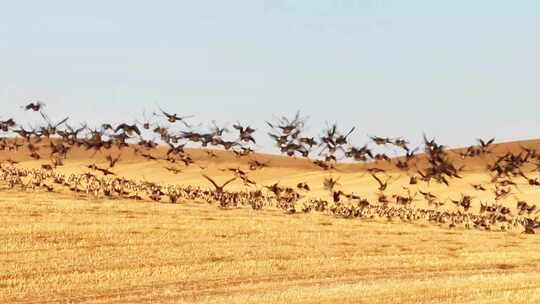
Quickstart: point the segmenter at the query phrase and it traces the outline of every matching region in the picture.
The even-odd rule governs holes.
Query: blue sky
[[[263,121],[277,115],[301,111],[310,116],[310,129],[315,136],[327,121],[336,121],[344,128],[357,126],[354,142],[360,144],[367,140],[367,135],[398,136],[419,140],[424,132],[454,146],[471,144],[476,137],[496,137],[500,141],[540,137],[540,1],[346,1],[255,1],[52,1],[13,1],[0,4],[0,101],[2,118],[20,110],[19,106],[33,99],[44,100],[52,117],[68,112],[77,121],[131,120],[145,109],[149,112],[158,105],[173,112],[197,115],[193,122],[217,122],[232,123],[239,119],[267,131]],[[270,149],[263,140],[263,148]]]

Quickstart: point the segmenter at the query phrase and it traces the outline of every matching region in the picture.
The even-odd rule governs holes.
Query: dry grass
[[[286,215],[277,210],[254,211],[250,209],[219,210],[216,206],[195,202],[177,204],[141,202],[118,200],[94,201],[63,194],[0,192],[0,303],[150,303],[469,303],[540,303],[540,240],[534,235],[528,236],[515,232],[483,232],[472,230],[452,230],[427,224],[338,219],[321,214],[304,214]],[[305,180],[315,189],[311,195],[315,197],[326,195],[320,186],[328,174],[306,164],[273,158],[272,168],[251,174],[252,178],[263,184],[279,181],[286,186]],[[167,172],[159,164],[151,165],[132,159],[125,159],[115,170],[120,176],[146,178],[153,181],[206,186],[196,165],[179,176]],[[488,193],[474,193],[469,183],[490,181],[488,175],[471,170],[463,180],[453,182],[451,188],[432,184],[428,189],[444,198],[458,198],[461,191],[475,194],[476,209],[479,200],[490,197]],[[363,175],[350,168],[337,173],[344,191],[352,191],[373,199],[376,185],[369,175]],[[234,159],[214,163],[198,159],[197,163],[208,167],[205,172],[222,180],[231,175],[217,169],[244,164]],[[67,162],[65,172],[84,172],[83,165],[93,162],[83,158]],[[519,196],[534,203],[540,194],[539,190],[523,187]],[[408,176],[404,175],[389,187],[388,194],[399,193]],[[22,166],[38,167],[40,163],[29,161]],[[241,189],[241,183],[235,183],[230,189]],[[423,185],[412,189],[427,189]]]
[[[192,202],[179,205],[119,201],[85,201],[59,195],[3,193],[0,211],[2,249],[0,253],[0,302],[43,303],[67,302],[106,303],[201,303],[362,303],[536,303],[540,302],[540,240],[515,233],[492,233],[443,229],[411,224],[372,222],[336,219],[318,214],[284,216],[280,211],[266,210],[258,212],[247,209],[221,211],[214,206]]]

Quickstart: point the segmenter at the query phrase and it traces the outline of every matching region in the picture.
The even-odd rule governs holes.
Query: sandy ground
[[[0,195],[0,303],[337,303],[540,303],[540,239],[534,235],[523,235],[520,231],[486,232],[415,223],[339,219],[319,213],[287,215],[276,209],[253,210],[246,208],[223,210],[206,203],[190,201],[179,204],[89,199],[66,193],[3,191]],[[292,186],[304,180],[314,189],[306,197],[330,198],[322,188],[323,178],[339,178],[339,188],[374,200],[376,193],[376,183],[360,165],[346,165],[331,173],[319,170],[307,162],[270,156],[255,156],[263,161],[270,160],[270,167],[249,174],[259,185],[280,184]],[[113,170],[120,176],[174,184],[209,186],[201,176],[201,170],[221,181],[232,175],[219,169],[232,167],[247,168],[246,161],[222,154],[210,161],[204,152],[191,151],[197,163],[176,176],[163,168],[163,163],[142,161],[124,150],[122,162]],[[452,180],[450,187],[431,183],[408,187],[412,191],[429,190],[443,199],[458,199],[462,193],[474,196],[474,209],[478,209],[480,201],[493,201],[492,193],[475,191],[469,184],[489,181],[490,177],[482,169],[487,159],[470,161],[462,180]],[[90,163],[104,164],[102,154],[91,159],[84,152],[76,152],[60,171],[82,173]],[[513,207],[517,198],[538,202],[540,187],[530,187],[522,179],[514,196],[502,202]],[[406,173],[390,172],[393,181],[386,193],[404,193],[408,178]],[[28,161],[23,154],[9,156],[23,161],[19,166],[38,167],[47,161]],[[518,148],[520,144],[534,147],[540,145],[536,142],[502,145],[496,148],[499,153]],[[246,189],[240,182],[234,182],[229,189]],[[425,206],[426,202],[419,196],[415,204]],[[444,208],[454,208],[449,202]]]

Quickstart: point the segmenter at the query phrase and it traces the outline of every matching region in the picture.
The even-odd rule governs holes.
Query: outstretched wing
[[[120,155],[115,158],[112,157],[112,155],[108,155],[106,158],[109,162],[109,167],[111,168],[115,166],[116,164],[120,159],[121,155]]]
[[[56,124],[54,127],[55,128],[65,123],[69,118],[70,117],[66,117],[66,118]]]
[[[357,127],[354,127],[344,136],[346,139],[349,135],[353,133],[356,128]]]
[[[230,183],[236,180],[237,178],[235,177],[227,181],[223,184],[221,188],[223,188],[229,184]]]
[[[127,124],[125,123],[121,123],[123,124],[118,125],[114,131],[115,133],[122,129],[123,129],[124,131],[127,126]]]
[[[180,118],[180,120],[186,127],[187,128],[191,129],[192,127],[191,125],[187,123],[187,122],[183,119],[188,118],[193,116],[188,116]]]
[[[378,182],[381,187],[384,185],[382,181],[374,174],[372,172],[371,176]]]
[[[244,131],[244,127],[242,126],[238,123],[236,124],[234,124],[233,127],[234,128],[238,130],[242,133]]]
[[[162,113],[163,114],[167,117],[169,118],[174,117],[176,116],[174,115],[172,115],[166,112],[160,108],[159,108]]]
[[[208,176],[204,174],[201,175],[213,184],[213,185],[216,189],[220,188],[213,179],[212,179]]]
[[[485,147],[486,145],[486,143],[481,139],[477,139],[477,141],[482,145],[480,146]]]
[[[44,113],[40,111],[40,114],[50,127],[51,125],[52,127],[52,124],[48,116]]]
[[[137,135],[141,136],[141,133],[139,128],[135,125],[134,124],[131,128]]]

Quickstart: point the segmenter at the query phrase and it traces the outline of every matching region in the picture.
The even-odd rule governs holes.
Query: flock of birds
[[[216,204],[222,209],[248,205],[257,210],[271,206],[283,209],[286,213],[321,212],[344,218],[400,220],[407,222],[425,221],[438,225],[490,231],[517,229],[531,235],[540,230],[539,210],[534,204],[518,199],[513,190],[519,190],[517,179],[523,179],[529,187],[540,187],[540,181],[530,175],[540,170],[540,152],[523,146],[520,153],[492,154],[494,139],[478,140],[478,144],[456,152],[448,150],[433,139],[424,138],[423,154],[417,154],[420,148],[412,149],[406,139],[371,136],[370,143],[382,147],[393,146],[401,151],[404,156],[395,158],[383,153],[378,153],[368,145],[354,146],[349,139],[355,128],[342,133],[335,124],[326,127],[318,138],[307,136],[304,131],[306,120],[298,113],[292,118],[282,117],[266,124],[271,129],[268,134],[283,155],[306,158],[315,166],[330,173],[323,184],[328,197],[309,197],[312,186],[305,182],[299,182],[294,188],[277,184],[260,185],[250,177],[251,172],[269,167],[270,163],[248,157],[255,152],[257,143],[254,134],[258,131],[247,124],[235,123],[232,131],[213,122],[208,131],[199,131],[187,121],[193,116],[183,116],[160,109],[149,119],[139,122],[114,124],[106,123],[94,128],[85,124],[75,127],[69,124],[67,117],[54,123],[44,111],[45,105],[40,102],[33,102],[23,107],[25,111],[34,112],[44,121],[39,127],[26,128],[11,118],[0,121],[0,151],[23,153],[36,160],[48,160],[38,169],[20,168],[17,161],[10,158],[0,161],[0,183],[7,189],[39,190],[52,192],[58,189],[65,189],[91,197],[122,198],[128,199],[179,202],[183,200],[198,200]],[[113,169],[121,160],[123,148],[133,147],[136,154],[147,160],[164,163],[164,169],[176,174],[181,174],[184,168],[196,163],[185,149],[186,145],[198,145],[206,149],[209,158],[218,158],[215,149],[228,151],[240,158],[248,158],[249,170],[237,168],[224,168],[220,170],[231,173],[230,179],[220,184],[207,174],[201,173],[213,188],[207,189],[191,186],[166,185],[145,181],[137,181],[117,176]],[[473,195],[463,193],[458,200],[450,199],[449,208],[443,208],[447,201],[428,191],[412,191],[412,186],[421,184],[426,187],[433,183],[449,186],[453,179],[461,179],[465,166],[457,166],[451,153],[455,153],[462,160],[479,157],[493,159],[485,166],[491,180],[489,184],[471,184],[471,191],[482,192],[493,191],[492,202],[481,202],[478,209],[473,206]],[[371,176],[378,186],[375,201],[340,189],[339,180],[332,177],[340,161],[362,162],[367,166],[362,171]],[[73,148],[105,154],[108,166],[99,166],[95,163],[87,164],[87,173],[66,175],[56,172],[57,167],[63,166]],[[388,194],[388,187],[395,179],[391,172],[401,172],[408,175],[408,186],[403,188],[407,194]],[[245,191],[227,191],[225,187],[237,180],[242,181]],[[421,195],[430,207],[422,208],[416,205],[417,195]],[[516,208],[510,208],[502,202],[512,197],[516,199]],[[157,153],[164,145],[167,152]],[[121,151],[113,156],[112,150]]]

